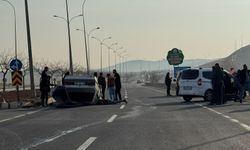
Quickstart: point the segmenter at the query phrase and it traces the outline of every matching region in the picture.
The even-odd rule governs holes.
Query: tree
[[[11,53],[6,51],[2,51],[0,55],[0,71],[3,75],[3,80],[2,78],[3,82],[3,91],[2,96],[3,94],[3,99],[5,102],[5,98],[6,84],[7,81],[6,76],[7,74],[10,69],[9,66],[10,60],[11,62],[12,57]]]

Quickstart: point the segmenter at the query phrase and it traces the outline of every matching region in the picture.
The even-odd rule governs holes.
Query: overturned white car
[[[94,77],[86,76],[66,76],[64,80],[64,85],[60,86],[57,86],[54,90],[52,94],[53,98],[55,99],[57,103],[71,104],[71,103],[90,104],[97,104],[98,101],[100,97],[100,90],[97,81]]]

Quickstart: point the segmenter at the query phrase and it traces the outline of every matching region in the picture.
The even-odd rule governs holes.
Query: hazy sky
[[[107,45],[118,41],[120,47],[122,45],[129,55],[129,59],[136,59],[159,60],[166,57],[167,51],[175,47],[182,49],[187,59],[196,58],[214,58],[225,57],[234,51],[236,43],[238,49],[242,44],[247,45],[250,40],[250,0],[87,0],[85,7],[85,14],[87,29],[88,31],[98,26],[102,28],[92,34],[101,39],[111,35],[113,39],[106,41]],[[55,15],[66,17],[65,6],[65,0],[29,0],[31,30],[34,61],[42,59],[49,61],[59,61],[68,62],[68,48],[67,27],[65,21],[51,17]],[[13,15],[11,7],[5,2],[0,2],[0,51],[5,50],[14,51]],[[77,28],[82,28],[82,18],[72,20],[71,27],[73,62],[85,65],[85,60],[83,38],[83,33],[75,30]],[[18,50],[27,51],[26,30],[24,7],[24,0],[8,0],[15,5],[17,13],[18,23]],[[98,68],[100,63],[100,45],[94,39],[90,39],[91,57],[91,63],[92,67]],[[71,17],[81,13],[81,5],[83,0],[68,0],[70,13]],[[107,49],[103,48],[103,63],[106,67],[108,62]],[[114,56],[112,52],[112,58],[111,63],[114,64]]]

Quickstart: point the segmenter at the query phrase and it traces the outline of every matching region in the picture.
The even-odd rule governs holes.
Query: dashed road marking
[[[110,123],[113,122],[118,115],[114,115],[106,122]]]
[[[79,150],[85,150],[98,138],[96,137],[91,137],[86,141],[78,148],[76,149]]]
[[[120,109],[124,109],[125,107],[125,105],[121,105]]]
[[[250,131],[250,126],[244,123],[240,122],[240,121],[229,116],[215,110],[211,108],[204,106],[200,104],[194,104],[197,105],[208,110],[217,114],[231,121],[231,122],[239,124],[239,125],[248,131]]]
[[[33,143],[26,146],[27,147],[20,148],[23,150],[27,150],[33,148],[35,148],[43,144],[49,143],[54,141],[60,138],[69,134],[74,133],[83,129],[93,126],[98,125],[104,123],[104,121],[98,121],[100,122],[96,122],[88,124],[87,124],[73,128],[68,130],[62,131],[58,134],[57,132],[55,135],[54,135],[50,137],[48,137],[44,139],[39,139],[38,141],[34,141]],[[79,149],[81,147],[80,145]]]
[[[125,90],[125,94],[124,98],[127,99],[128,99],[128,93],[126,88]]]
[[[30,112],[23,114],[12,117],[6,119],[0,120],[0,124],[1,123],[12,120],[16,119],[30,115],[41,111],[42,110],[44,109],[40,109],[40,110]]]

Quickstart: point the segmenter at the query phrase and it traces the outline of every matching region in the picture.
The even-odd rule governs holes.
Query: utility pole
[[[34,79],[33,66],[32,48],[31,39],[30,29],[29,16],[28,6],[28,2],[27,0],[23,0],[25,1],[25,5],[26,19],[27,35],[28,50],[29,60],[29,64],[30,80],[30,85],[31,91],[32,91],[34,95],[33,96],[37,95],[36,94],[35,87]]]

